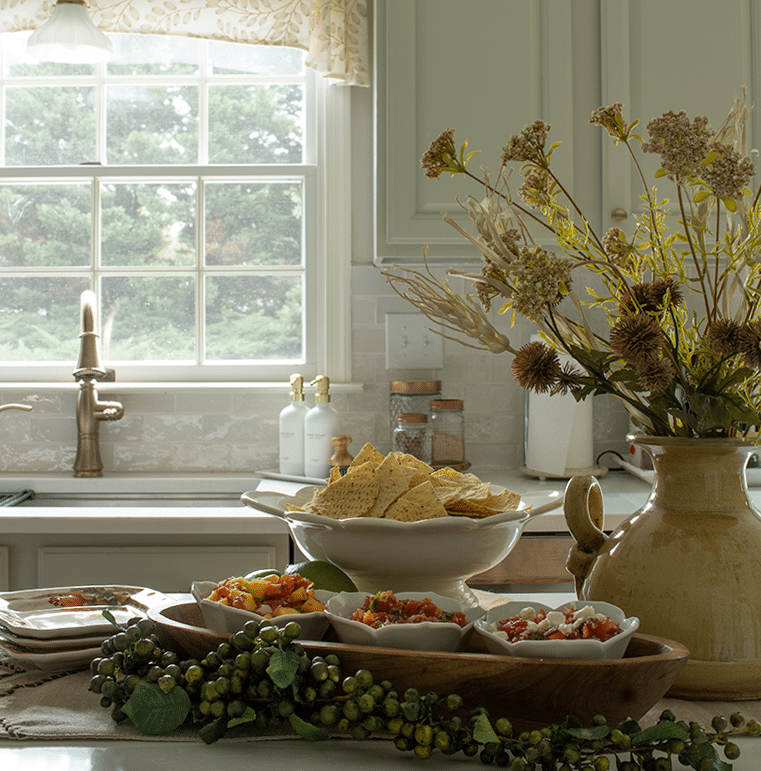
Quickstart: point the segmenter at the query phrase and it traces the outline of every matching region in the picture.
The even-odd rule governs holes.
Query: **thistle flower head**
[[[671,307],[682,305],[684,302],[684,295],[681,285],[672,276],[654,280],[650,285],[650,291],[651,301],[656,309],[667,309]]]
[[[655,357],[643,363],[641,367],[637,369],[639,382],[643,390],[653,392],[666,390],[674,381],[674,369],[670,360],[664,357]]]
[[[625,288],[622,292],[619,300],[620,304],[620,312],[622,315],[628,313],[636,313],[640,311],[654,310],[651,306],[650,285],[646,283],[637,283]]]
[[[741,338],[740,336],[741,328],[740,324],[730,319],[718,319],[708,325],[706,331],[706,341],[710,349],[721,356],[730,356],[740,352]]]
[[[562,368],[552,389],[552,394],[559,394],[563,395],[569,393],[573,393],[579,390],[582,386],[581,380],[584,376],[571,362],[567,362]]]
[[[743,356],[747,366],[756,370],[761,370],[761,321],[752,321],[745,324],[741,327],[738,335],[740,352]]]
[[[540,341],[532,341],[521,347],[516,354],[511,365],[513,375],[519,386],[540,393],[550,391],[555,385],[561,373],[561,368],[557,352],[550,348]]]
[[[609,342],[611,349],[626,362],[635,367],[638,371],[643,369],[651,360],[658,357],[665,342],[662,329],[655,319],[643,312],[621,316],[616,322],[611,330]]]
[[[684,300],[683,293],[680,285],[671,276],[664,279],[657,279],[651,282],[634,284],[624,290],[620,298],[621,312],[635,313],[639,311],[656,313],[681,304]]]

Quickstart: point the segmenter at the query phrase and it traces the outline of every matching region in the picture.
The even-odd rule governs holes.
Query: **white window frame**
[[[305,206],[305,243],[314,245],[314,254],[307,256],[305,288],[305,359],[299,362],[254,364],[231,362],[191,365],[127,363],[112,364],[106,360],[103,365],[114,368],[116,379],[122,383],[167,385],[197,383],[225,385],[238,383],[277,384],[287,381],[291,372],[298,371],[308,380],[319,374],[327,374],[334,383],[348,383],[351,379],[351,322],[350,318],[351,276],[351,162],[348,150],[351,146],[351,87],[335,84],[312,71],[308,71],[315,103],[307,106],[307,120],[316,122],[315,145],[306,149],[306,165],[298,167],[298,176],[303,176],[305,197],[314,197],[315,206]],[[0,370],[0,384],[71,382],[75,361],[70,364],[35,362],[5,363]],[[92,167],[87,173],[110,178],[130,176],[130,167]],[[51,175],[50,169],[24,168],[24,181]],[[1,169],[3,180],[15,179],[14,167]],[[278,165],[278,176],[287,175],[289,169]],[[206,166],[203,176],[211,176],[215,168]],[[262,176],[263,167],[255,167],[256,176]],[[188,167],[194,171],[189,176],[198,176],[198,168]],[[156,167],[156,177],[160,176],[161,168]],[[321,161],[315,164],[315,153]]]

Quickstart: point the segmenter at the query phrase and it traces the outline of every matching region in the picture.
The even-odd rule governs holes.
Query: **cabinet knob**
[[[612,220],[618,223],[622,223],[627,219],[628,215],[627,211],[621,207],[617,207],[612,210],[611,215]]]

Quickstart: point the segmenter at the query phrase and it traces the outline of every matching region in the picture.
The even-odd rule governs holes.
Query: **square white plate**
[[[102,614],[107,609],[120,624],[133,617],[145,616],[149,607],[167,602],[170,598],[154,590],[138,587],[113,586],[49,588],[0,593],[0,623],[15,636],[43,639],[107,635],[114,631],[114,627]],[[85,601],[69,607],[63,607],[52,604],[55,597],[65,597],[76,593],[81,594]]]

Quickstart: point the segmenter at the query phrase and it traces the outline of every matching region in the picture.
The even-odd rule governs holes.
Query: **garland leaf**
[[[165,693],[157,684],[141,681],[136,685],[134,690],[123,707],[123,711],[128,717],[138,732],[147,735],[161,735],[170,733],[184,723],[191,709],[190,697],[184,689],[176,687]]]

